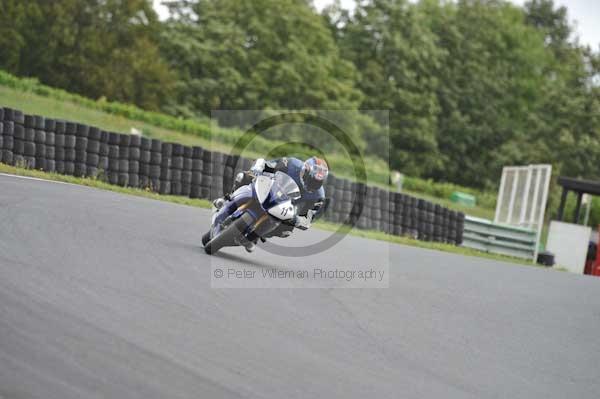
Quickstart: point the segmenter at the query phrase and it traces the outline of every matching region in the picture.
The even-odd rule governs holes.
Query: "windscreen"
[[[275,183],[284,194],[293,200],[300,198],[300,190],[298,186],[294,180],[288,175],[279,171],[275,173]]]

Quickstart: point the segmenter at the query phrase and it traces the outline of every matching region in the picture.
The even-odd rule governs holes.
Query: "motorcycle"
[[[295,218],[297,209],[293,202],[301,197],[300,188],[293,179],[285,173],[278,171],[274,173],[264,173],[255,177],[251,183],[237,189],[223,206],[213,214],[211,226],[208,232],[203,235],[202,241],[206,254],[213,254],[226,246],[245,246],[250,242],[255,242],[260,238],[266,237],[282,223],[292,224]]]

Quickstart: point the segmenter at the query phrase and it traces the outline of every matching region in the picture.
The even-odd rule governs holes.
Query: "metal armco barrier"
[[[26,115],[18,110],[0,107],[0,162],[11,165],[80,177],[87,177],[126,187],[149,189],[161,194],[182,195],[192,198],[214,199],[230,191],[236,174],[240,171],[249,169],[253,161],[242,157],[210,151],[198,146],[190,147],[177,143],[166,143],[159,140],[107,131],[80,123],[52,119],[37,115]],[[409,236],[419,240],[440,242],[458,245],[462,244],[465,215],[425,200],[344,179],[338,178],[332,172],[325,185],[326,194],[331,204],[322,216],[329,222],[351,224],[358,228],[381,231],[389,234]]]
[[[532,229],[521,228],[492,222],[488,220],[469,216],[465,216],[462,246],[487,252],[533,260],[536,252],[536,240],[537,232]]]

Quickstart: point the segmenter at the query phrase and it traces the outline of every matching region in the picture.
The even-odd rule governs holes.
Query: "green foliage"
[[[179,70],[181,78],[178,87],[177,109],[184,112],[209,114],[212,109],[355,109],[363,96],[354,86],[356,72],[351,63],[342,59],[330,32],[320,16],[316,14],[306,1],[294,0],[263,0],[247,1],[225,0],[220,1],[198,0],[169,2],[171,11],[179,17],[169,20],[164,31],[162,47],[165,55],[175,69]]]
[[[33,76],[45,83],[94,98],[106,97],[112,100],[134,103],[146,109],[157,110],[170,94],[173,81],[173,76],[159,53],[157,42],[160,26],[150,0],[94,0],[63,0],[57,1],[35,0],[22,1],[2,0],[0,4],[0,67],[21,76]]]
[[[441,166],[435,126],[440,107],[434,95],[439,83],[436,75],[442,65],[443,49],[436,46],[434,34],[427,28],[425,16],[406,0],[376,0],[360,3],[353,16],[342,16],[336,23],[339,27],[338,37],[340,47],[344,56],[352,61],[361,73],[361,78],[358,85],[365,95],[361,107],[365,109],[391,109],[390,125],[392,146],[391,151],[391,166],[409,174],[426,175]]]

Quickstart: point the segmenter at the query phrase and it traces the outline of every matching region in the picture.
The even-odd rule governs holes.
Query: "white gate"
[[[540,165],[516,166],[504,167],[499,189],[494,222],[531,229],[537,232],[534,262],[537,257],[537,252],[541,231],[543,226],[552,169],[551,165],[542,164]]]

